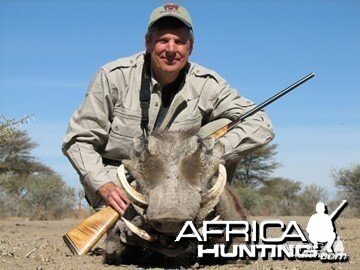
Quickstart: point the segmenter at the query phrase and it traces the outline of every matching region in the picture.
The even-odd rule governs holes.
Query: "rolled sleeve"
[[[115,181],[112,178],[114,174],[114,168],[104,165],[100,152],[103,151],[109,137],[109,128],[110,130],[113,108],[113,103],[111,95],[111,85],[108,80],[104,71],[100,70],[94,77],[90,85],[83,104],[77,109],[70,120],[68,128],[62,147],[63,154],[68,158],[86,185],[96,192],[101,186],[110,181]]]

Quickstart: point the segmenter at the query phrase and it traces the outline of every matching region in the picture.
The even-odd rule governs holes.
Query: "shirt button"
[[[118,131],[118,126],[115,126],[115,130]]]
[[[155,106],[158,106],[160,104],[157,102],[155,102]]]

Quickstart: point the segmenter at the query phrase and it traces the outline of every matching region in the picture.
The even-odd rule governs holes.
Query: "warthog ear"
[[[133,143],[136,154],[138,154],[143,151],[144,148],[147,142],[147,140],[144,136],[140,135],[142,136],[138,136],[133,139]]]
[[[153,136],[149,136],[148,138],[148,142],[147,147],[150,154],[155,155],[156,153],[156,151],[158,143],[158,139]]]
[[[219,140],[216,140],[215,143],[213,150],[212,155],[220,158],[225,154],[225,147],[223,143]]]
[[[213,139],[215,138],[208,138],[210,139],[206,139],[202,140],[202,144],[204,149],[207,153],[220,158],[225,152],[225,148],[223,144],[218,140]]]
[[[196,152],[200,145],[200,138],[197,136],[193,136],[189,138],[190,151],[192,155],[193,154]]]
[[[215,143],[215,139],[213,138],[208,138],[210,139],[206,139],[202,140],[202,144],[203,146],[207,153],[208,152],[212,151],[213,147],[214,149]]]

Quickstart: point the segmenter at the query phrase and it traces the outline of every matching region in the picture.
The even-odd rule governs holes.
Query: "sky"
[[[194,24],[195,45],[190,60],[216,71],[243,96],[259,103],[311,72],[316,73],[314,78],[265,109],[273,124],[276,136],[273,142],[278,144],[278,153],[275,159],[283,164],[272,176],[280,176],[307,184],[316,184],[324,188],[333,196],[337,192],[330,174],[331,170],[347,167],[360,162],[360,1],[253,1],[222,1],[175,1],[189,10]],[[144,36],[151,11],[167,1],[69,1],[8,1],[0,0],[0,113],[9,118],[19,118],[34,114],[34,120],[22,126],[39,145],[33,152],[38,159],[61,174],[66,182],[75,188],[80,186],[76,172],[61,152],[61,145],[70,117],[83,100],[92,76],[105,63],[134,54],[144,49]]]

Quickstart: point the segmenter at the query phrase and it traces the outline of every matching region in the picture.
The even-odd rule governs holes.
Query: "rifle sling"
[[[142,70],[141,86],[140,91],[140,96],[141,118],[141,123],[140,125],[144,136],[147,137],[149,132],[149,117],[150,95],[151,97],[150,88],[150,77],[151,79],[150,70],[150,56],[147,52],[144,57],[144,64]]]

